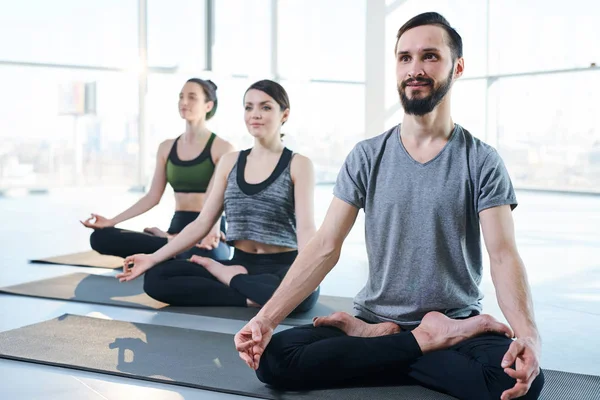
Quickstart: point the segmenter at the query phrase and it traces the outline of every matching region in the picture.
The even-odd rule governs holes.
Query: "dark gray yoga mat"
[[[0,333],[0,357],[5,358],[134,378],[260,398],[289,400],[298,399],[347,400],[376,398],[397,400],[422,399],[442,400],[454,398],[417,386],[355,388],[320,390],[305,392],[281,392],[268,388],[258,380],[254,374],[239,357],[234,347],[233,335],[187,329],[100,319],[66,314],[56,319]]]
[[[120,257],[104,255],[100,254],[92,250],[83,252],[45,258],[29,260],[31,263],[50,264],[70,265],[84,267],[91,267],[111,269],[117,269],[122,267],[124,259]]]
[[[454,399],[450,397],[418,386],[392,386],[333,389],[302,392],[279,392],[265,386],[257,380],[253,372],[239,359],[234,347],[232,335],[187,329],[100,319],[66,314],[58,318],[6,332],[0,333],[0,358],[4,358],[103,373],[114,375],[261,398],[289,400],[297,399],[348,400],[373,398],[406,400],[410,399],[435,400]],[[549,370],[545,370],[546,383],[539,400],[596,400],[600,391],[600,377]]]
[[[186,314],[248,321],[259,311],[255,308],[233,307],[172,307],[151,298],[143,292],[143,279],[139,278],[133,281],[121,284],[115,277],[82,273],[73,273],[67,275],[35,281],[8,287],[0,288],[1,293],[70,301],[165,311]],[[282,324],[295,326],[312,323],[313,317],[328,315],[335,311],[344,311],[352,313],[353,302],[351,298],[328,296],[320,296],[318,303],[309,312],[291,314]]]

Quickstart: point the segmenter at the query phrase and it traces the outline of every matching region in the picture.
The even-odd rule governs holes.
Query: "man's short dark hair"
[[[463,51],[462,38],[455,29],[451,27],[448,21],[441,15],[435,12],[427,12],[418,15],[412,18],[403,25],[399,30],[397,34],[397,39],[396,46],[394,50],[396,53],[397,46],[400,38],[405,32],[418,26],[431,25],[438,26],[445,30],[448,38],[448,44],[451,50],[453,61],[463,56]]]

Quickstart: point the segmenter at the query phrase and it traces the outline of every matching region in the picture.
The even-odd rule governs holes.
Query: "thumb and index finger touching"
[[[515,363],[519,355],[523,351],[524,347],[520,341],[514,340],[510,345],[508,350],[504,356],[501,365],[503,369],[509,367]]]

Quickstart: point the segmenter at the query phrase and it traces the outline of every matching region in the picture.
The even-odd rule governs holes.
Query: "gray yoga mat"
[[[354,388],[321,390],[302,392],[280,392],[263,385],[239,357],[234,347],[233,335],[187,329],[100,319],[66,314],[58,318],[6,332],[0,333],[0,357],[10,359],[102,373],[260,398],[289,400],[298,399],[347,400],[375,398],[398,400],[419,399],[445,400],[454,398],[418,386]]]
[[[104,255],[100,254],[92,250],[83,252],[69,254],[51,257],[30,260],[31,263],[68,265],[84,267],[91,267],[111,269],[117,269],[122,267],[124,259],[120,257]]]
[[[146,295],[143,290],[143,277],[126,283],[120,283],[115,277],[82,273],[73,273],[67,275],[0,288],[0,293],[61,300],[136,308],[156,310],[195,315],[248,321],[258,312],[258,308],[230,307],[173,307],[155,300]],[[320,296],[319,300],[315,307],[307,312],[291,314],[282,324],[295,326],[311,323],[314,317],[328,315],[335,311],[344,311],[352,313],[354,301],[350,298],[329,296]]]
[[[67,314],[55,319],[0,333],[0,358],[4,358],[83,370],[248,396],[260,398],[290,400],[296,399],[349,400],[373,398],[400,400],[410,399],[435,400],[453,399],[453,397],[435,392],[418,386],[392,386],[333,389],[302,392],[280,392],[267,387],[258,381],[253,372],[239,359],[234,347],[232,335],[187,329],[84,317]],[[545,369],[546,382],[540,400],[596,400],[600,391],[600,377],[562,372]]]

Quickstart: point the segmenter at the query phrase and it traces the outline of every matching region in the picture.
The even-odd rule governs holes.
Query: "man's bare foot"
[[[154,236],[165,238],[168,238],[168,234],[157,227],[153,227],[149,228],[146,228],[142,231],[149,234],[150,234]]]
[[[336,312],[326,317],[318,317],[313,320],[313,324],[315,327],[324,326],[333,326],[345,332],[348,336],[367,337],[374,337],[390,335],[401,332],[401,328],[397,325],[391,322],[385,322],[377,324],[370,324],[352,316],[345,312]]]
[[[509,337],[513,337],[513,331],[506,325],[499,322],[491,316],[486,314],[477,316],[462,320],[457,320],[451,319],[439,312],[430,312],[424,316],[420,325],[412,331],[423,353],[447,348],[465,340],[486,333],[497,333],[505,335]]]
[[[246,302],[247,302],[247,306],[249,307],[260,308],[261,306],[257,303],[256,303],[253,301],[249,299],[247,299]]]
[[[195,255],[190,258],[190,261],[198,264],[202,266],[210,273],[220,282],[228,286],[232,278],[240,274],[247,274],[248,272],[245,267],[240,265],[230,266],[226,266],[212,259]]]

